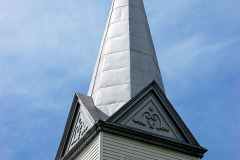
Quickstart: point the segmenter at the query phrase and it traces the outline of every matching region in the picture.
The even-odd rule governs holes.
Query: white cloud
[[[197,34],[183,41],[169,47],[162,51],[162,52],[158,57],[162,72],[163,76],[167,82],[174,80],[175,84],[178,84],[178,86],[181,86],[181,93],[177,93],[180,95],[190,89],[194,87],[194,82],[197,79],[202,82],[207,81],[206,77],[212,76],[210,71],[218,70],[219,66],[219,63],[227,63],[224,62],[227,57],[232,58],[235,58],[227,52],[226,53],[226,48],[231,45],[240,41],[240,39],[236,38],[231,39],[224,42],[214,42],[210,43],[207,37],[201,34]],[[173,89],[177,86],[173,85]],[[173,93],[177,94],[176,92]]]
[[[0,2],[0,23],[5,25],[0,25],[0,77],[0,95],[6,95],[15,94],[32,99],[35,97],[43,97],[50,91],[68,84],[72,80],[92,75],[89,71],[93,68],[97,55],[100,44],[101,37],[105,24],[99,17],[103,17],[107,18],[103,9],[99,9],[106,2],[80,1],[31,1],[4,0]],[[42,98],[40,105],[44,101],[52,103]],[[59,77],[56,79],[50,77],[55,75]],[[99,41],[98,44],[94,42]]]
[[[1,107],[0,118],[1,138],[6,139],[13,135],[16,139],[23,133],[26,139],[17,139],[29,147],[33,147],[35,140],[31,138],[31,142],[26,141],[28,137],[32,138],[38,134],[31,130],[41,127],[42,130],[49,129],[42,138],[47,139],[48,135],[53,131],[61,129],[52,127],[61,119],[56,119],[52,114],[47,117],[45,113],[39,113],[39,111],[56,112],[61,112],[61,117],[69,109],[70,103],[66,107],[65,105],[69,100],[60,101],[66,97],[60,95],[58,98],[58,91],[67,92],[65,86],[72,86],[68,83],[75,83],[74,89],[78,84],[86,87],[86,78],[91,77],[93,68],[96,60],[100,43],[110,6],[111,1],[71,0],[62,0],[58,1],[46,0],[0,0],[0,98],[6,98],[3,102],[16,103],[12,106],[6,103],[2,108],[2,101],[0,100]],[[216,71],[220,65],[226,65],[225,59],[231,56],[235,56],[235,52],[232,46],[236,43],[240,43],[236,33],[233,28],[229,28],[226,22],[222,21],[222,15],[226,15],[225,20],[233,13],[223,7],[235,5],[231,2],[215,1],[180,0],[170,0],[154,1],[155,5],[150,1],[145,1],[151,30],[153,31],[153,36],[161,42],[155,41],[162,74],[165,79],[164,84],[169,84],[167,90],[171,90],[171,94],[178,94],[178,97],[191,94],[189,90],[196,89],[196,81],[202,81],[216,72],[209,72],[209,70]],[[1,159],[11,159],[11,154],[21,151],[21,146],[12,146],[6,143],[6,146],[1,145]],[[220,98],[214,100],[215,105],[211,106],[208,114],[195,114],[199,117],[211,118],[211,115],[222,102]],[[215,31],[225,25],[227,25],[226,30]],[[16,96],[25,102],[14,102]],[[219,18],[217,22],[222,25],[215,25],[216,22],[214,18]],[[207,15],[213,12],[216,16]],[[238,14],[234,14],[232,22]],[[213,8],[209,9],[205,7],[208,5]],[[32,116],[32,114],[38,115],[38,118]],[[14,121],[21,122],[21,126]],[[214,26],[212,31],[209,26]],[[51,98],[57,96],[56,100]],[[36,150],[40,148],[35,145]],[[15,117],[10,113],[15,113]],[[50,126],[46,123],[51,122]],[[232,59],[238,57],[230,57]],[[1,144],[4,142],[0,140]]]

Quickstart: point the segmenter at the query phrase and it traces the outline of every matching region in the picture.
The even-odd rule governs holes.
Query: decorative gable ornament
[[[78,107],[77,115],[74,124],[73,122],[73,127],[71,133],[69,141],[67,146],[66,151],[67,152],[80,140],[89,128],[90,124],[91,125],[87,119],[86,115],[83,112],[81,107]]]
[[[120,109],[107,120],[108,122],[115,123],[122,126],[126,126],[135,130],[137,130],[153,135],[173,139],[178,141],[195,145],[199,145],[194,137],[180,117],[158,85],[155,81],[153,81]]]
[[[148,107],[149,111],[145,110],[144,110],[142,114],[141,112],[139,116],[138,114],[138,118],[134,118],[132,119],[134,123],[137,123],[145,127],[148,127],[153,130],[155,129],[158,130],[168,131],[170,130],[165,128],[167,127],[163,127],[163,117],[160,116],[162,115],[158,115],[155,111],[155,109],[157,108],[153,107],[153,104],[149,104],[152,105]]]
[[[76,93],[72,105],[55,160],[93,160],[92,155],[96,159],[106,159],[103,157],[103,144],[107,138],[104,141],[104,134],[113,135],[122,140],[127,139],[132,142],[144,144],[142,148],[144,150],[145,146],[154,146],[158,151],[167,150],[169,154],[176,157],[176,154],[181,155],[178,159],[183,160],[185,158],[197,160],[202,157],[207,150],[199,145],[197,141],[166,97],[159,67],[145,11],[143,0],[113,0],[111,9],[100,49],[99,54],[90,85],[89,89],[88,96]],[[133,160],[146,159],[141,156],[129,155],[123,155],[122,159]],[[87,155],[87,158],[82,159],[81,154]],[[88,148],[93,143],[94,148]],[[114,159],[120,159],[116,155]]]
[[[199,145],[199,144],[171,104],[157,83],[153,81],[142,90],[114,114],[109,117],[94,106],[93,102],[91,97],[79,94],[76,94],[71,108],[60,146],[59,147],[55,160],[72,160],[101,132],[105,132],[124,137],[155,145],[202,158],[204,154],[207,150]]]
[[[63,155],[71,154],[71,153],[77,146],[84,136],[88,133],[91,128],[93,128],[97,121],[102,120],[106,120],[108,117],[94,106],[93,102],[91,97],[77,93],[76,93],[74,97],[70,112],[68,118],[65,128],[63,136],[55,159],[60,159],[65,156]]]

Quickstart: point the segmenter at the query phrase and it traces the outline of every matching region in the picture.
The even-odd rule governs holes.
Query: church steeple
[[[148,23],[143,2],[143,0],[113,0],[112,5],[99,53],[89,90],[88,96],[91,96],[96,107],[109,116],[116,112],[122,106],[133,97],[148,84],[152,81],[155,80],[164,93],[164,88],[160,71],[154,47]]]
[[[100,160],[107,159],[138,160],[173,159],[184,160],[188,159],[195,160],[202,158],[207,149],[201,147],[165,95],[164,88],[156,55],[149,28],[143,3],[143,0],[113,0],[112,6],[100,49],[98,58],[89,90],[88,96],[77,93],[75,95],[64,131],[63,135],[55,160]]]

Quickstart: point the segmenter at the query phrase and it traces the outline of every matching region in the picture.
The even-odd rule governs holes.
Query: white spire
[[[149,83],[154,79],[164,92],[164,88],[152,39],[146,15],[143,2],[142,0],[113,0],[112,6],[106,27],[93,75],[89,90],[88,95],[92,96],[95,106],[106,114],[110,116],[134,96]]]

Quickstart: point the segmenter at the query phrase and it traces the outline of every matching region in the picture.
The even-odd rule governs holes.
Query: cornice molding
[[[82,138],[64,157],[57,159],[60,160],[73,160],[86,146],[87,145],[97,136],[100,131],[106,132],[132,139],[136,140],[150,144],[155,145],[173,150],[185,153],[202,158],[205,152],[207,152],[207,149],[184,143],[171,139],[154,135],[141,131],[131,128],[127,128],[127,127],[114,124],[107,122],[102,121],[98,121]]]

